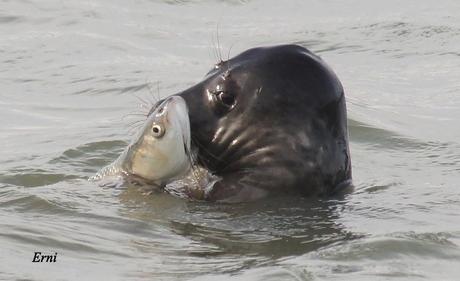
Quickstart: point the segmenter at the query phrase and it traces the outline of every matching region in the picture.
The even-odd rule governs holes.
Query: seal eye
[[[156,138],[160,138],[164,135],[165,131],[163,127],[161,125],[157,124],[155,124],[154,126],[153,124],[152,130],[153,136]]]
[[[235,101],[235,97],[231,94],[227,92],[223,91],[221,91],[217,93],[217,97],[220,102],[221,103],[225,106],[227,107],[231,107],[233,106]]]

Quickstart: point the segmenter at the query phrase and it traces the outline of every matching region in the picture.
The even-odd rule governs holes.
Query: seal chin
[[[185,100],[189,111],[192,144],[197,150],[198,163],[220,178],[206,194],[206,200],[249,201],[272,194],[291,193],[310,195],[327,195],[351,180],[351,168],[348,141],[345,98],[340,82],[334,73],[319,57],[302,47],[294,45],[283,45],[271,47],[250,49],[227,61],[222,62],[210,71],[201,82],[178,94]]]

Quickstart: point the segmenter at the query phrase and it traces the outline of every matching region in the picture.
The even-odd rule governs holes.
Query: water
[[[107,0],[79,1],[0,1],[0,246],[0,280],[371,280],[458,280],[460,276],[460,194],[458,190],[460,175],[460,50],[459,1],[275,1],[135,1]],[[355,192],[344,197],[327,200],[282,198],[249,204],[226,205],[190,202],[164,194],[147,194],[135,187],[124,190],[102,189],[88,182],[87,178],[117,157],[130,140],[130,123],[141,118],[128,114],[146,112],[138,98],[152,100],[156,94],[167,96],[198,82],[216,61],[215,51],[217,32],[224,58],[254,46],[288,43],[302,44],[322,56],[342,79],[347,95]],[[56,264],[31,263],[35,251],[58,254]]]

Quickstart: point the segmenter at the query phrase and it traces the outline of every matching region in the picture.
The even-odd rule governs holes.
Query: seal
[[[322,59],[308,50],[298,45],[281,45],[250,49],[226,61],[221,61],[197,84],[177,94],[185,100],[189,111],[192,144],[197,150],[197,163],[219,178],[212,187],[207,189],[199,199],[230,202],[251,201],[272,194],[291,193],[309,196],[330,195],[350,185],[352,176],[347,127],[346,106],[343,87],[335,74]]]

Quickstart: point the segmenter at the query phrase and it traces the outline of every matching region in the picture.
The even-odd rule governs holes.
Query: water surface
[[[458,280],[460,276],[460,194],[458,190],[460,175],[460,50],[459,1],[326,1],[141,1],[129,2],[118,0],[68,1],[4,1],[0,2],[0,236],[0,280],[412,280]],[[343,82],[347,97],[355,192],[338,199],[279,198],[250,204],[225,205],[185,201],[166,194],[148,194],[136,188],[123,190],[103,189],[88,182],[87,178],[117,157],[131,139],[132,123],[142,117],[130,114],[144,113],[153,100],[178,92],[199,81],[218,59],[217,44],[224,59],[248,48],[279,43],[297,43],[314,51],[326,60]],[[35,251],[58,253],[56,264],[31,263]]]

